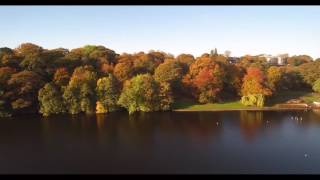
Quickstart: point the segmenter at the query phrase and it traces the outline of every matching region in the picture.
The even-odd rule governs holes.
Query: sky
[[[188,53],[198,56],[204,53],[209,53],[211,49],[217,48],[221,55],[226,50],[231,50],[231,56],[254,55],[265,53],[270,54],[289,53],[289,55],[296,55],[307,54],[314,58],[320,57],[320,6],[0,6],[1,23],[0,28],[0,47],[16,48],[19,44],[27,42],[34,43],[48,49],[63,47],[69,49],[81,47],[85,45],[101,45],[114,50],[118,53],[126,52],[131,53],[142,51],[159,50],[173,54]]]

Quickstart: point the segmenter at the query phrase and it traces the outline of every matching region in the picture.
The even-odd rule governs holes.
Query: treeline
[[[39,112],[46,116],[53,114],[66,113],[76,114],[81,113],[105,113],[123,109],[127,109],[129,113],[140,111],[161,111],[170,110],[173,103],[180,100],[188,99],[194,100],[200,103],[219,102],[234,99],[241,99],[242,104],[254,106],[263,106],[266,99],[282,91],[305,89],[320,91],[320,60],[314,60],[309,56],[292,56],[287,59],[288,65],[279,67],[270,65],[265,58],[254,56],[244,56],[236,63],[230,63],[228,57],[217,53],[206,53],[196,58],[190,54],[181,54],[175,57],[165,52],[154,51],[131,54],[118,54],[114,51],[103,46],[95,46],[89,45],[79,48],[70,50],[61,48],[48,50],[31,43],[23,43],[17,49],[0,48],[0,116],[7,116],[18,113],[32,113]]]

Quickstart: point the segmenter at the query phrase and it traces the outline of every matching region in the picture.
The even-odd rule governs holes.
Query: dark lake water
[[[241,111],[237,112],[181,112],[143,113],[130,116],[125,112],[114,113],[107,115],[81,115],[73,116],[65,115],[46,118],[36,115],[28,115],[7,119],[0,119],[0,173],[89,173],[113,173],[117,174],[136,173],[163,173],[167,174],[178,173],[264,173],[320,173],[320,112],[312,111],[252,112]]]

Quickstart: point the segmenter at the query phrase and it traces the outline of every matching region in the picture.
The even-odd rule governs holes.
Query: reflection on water
[[[172,112],[140,113],[129,116],[124,112],[120,112],[108,114],[86,115],[62,115],[45,118],[34,115],[4,119],[0,120],[0,173],[44,173],[48,172],[53,173],[251,173],[278,173],[320,172],[320,144],[318,140],[320,136],[320,112],[315,110],[306,112],[302,111],[296,111],[288,112],[284,111],[274,112],[250,111],[228,112]],[[307,162],[303,155],[307,153],[311,154]]]

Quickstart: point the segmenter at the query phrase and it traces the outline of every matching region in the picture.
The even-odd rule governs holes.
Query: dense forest
[[[6,47],[0,48],[0,116],[8,116],[21,113],[40,113],[46,116],[53,114],[66,113],[74,114],[83,113],[105,113],[126,109],[130,114],[137,111],[163,111],[170,110],[174,102],[187,99],[202,103],[211,103],[227,101],[231,99],[238,99],[246,106],[264,106],[265,101],[279,92],[292,91],[303,89],[320,92],[320,59],[314,60],[309,56],[303,55],[287,57],[285,66],[271,65],[264,57],[246,55],[242,57],[235,63],[229,61],[228,53],[220,54],[215,51],[202,54],[199,58],[189,54],[181,54],[175,57],[168,53],[157,51],[142,52],[131,54],[118,54],[114,51],[103,46],[88,45],[83,47],[70,50],[61,48],[48,50],[31,43],[23,43],[19,47],[12,49]]]

